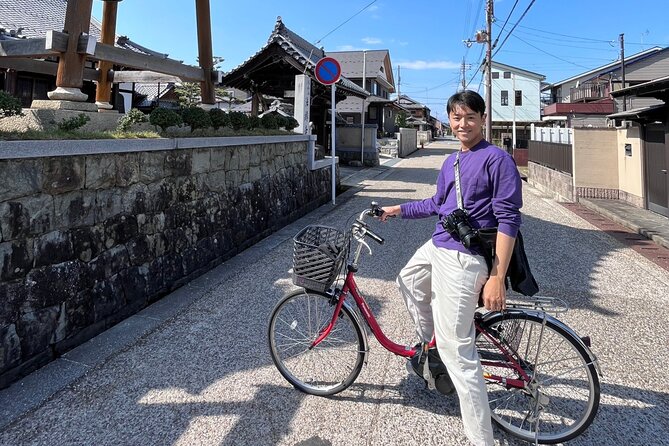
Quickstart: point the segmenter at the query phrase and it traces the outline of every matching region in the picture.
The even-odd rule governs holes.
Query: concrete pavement
[[[348,217],[367,207],[371,199],[386,204],[429,197],[444,155],[451,148],[431,146],[393,164],[341,177],[353,187],[338,197],[336,206],[326,205],[296,222],[20,382],[0,392],[0,445],[94,444],[191,445],[344,445],[409,444],[466,445],[456,399],[429,392],[416,378],[406,373],[403,360],[386,352],[371,338],[369,361],[354,386],[331,398],[310,397],[291,388],[275,369],[269,356],[265,332],[270,310],[283,293],[293,288],[289,274],[293,234],[312,221],[343,228]],[[569,444],[586,445],[630,445],[663,444],[669,419],[669,388],[661,361],[669,355],[666,333],[654,329],[667,326],[669,315],[656,309],[668,304],[669,273],[526,185],[523,230],[532,266],[544,294],[568,300],[573,310],[561,318],[582,335],[590,335],[603,370],[601,407],[597,419],[587,432]],[[358,281],[387,335],[398,342],[413,343],[413,330],[394,282],[395,275],[419,245],[429,238],[435,223],[434,219],[415,221],[395,220],[376,229],[387,239],[384,246],[372,246],[375,255],[364,257]],[[498,444],[513,445],[521,443],[496,430]]]

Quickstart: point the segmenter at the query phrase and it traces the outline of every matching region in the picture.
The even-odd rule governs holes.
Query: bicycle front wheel
[[[599,378],[594,363],[582,343],[553,318],[537,313],[516,312],[512,310],[495,316],[483,323],[485,333],[477,333],[477,346],[486,379],[492,418],[503,430],[526,441],[548,444],[560,443],[574,438],[582,433],[591,423],[597,412],[600,396]],[[523,374],[511,363],[511,357],[529,378],[524,389],[506,386],[505,379],[523,379]],[[508,354],[504,354],[486,334],[492,336]]]
[[[274,363],[283,377],[295,387],[305,393],[322,396],[335,394],[347,388],[355,381],[363,366],[366,352],[362,329],[357,320],[347,307],[343,305],[335,326],[327,337],[315,347],[311,347],[313,342],[329,324],[332,319],[337,301],[330,296],[305,290],[300,290],[285,297],[277,304],[270,318],[268,332],[270,352]]]

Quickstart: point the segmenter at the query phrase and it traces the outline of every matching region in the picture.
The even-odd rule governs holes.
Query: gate
[[[669,159],[668,148],[665,137],[665,126],[662,124],[648,124],[645,128],[645,155],[646,186],[648,201],[648,209],[669,217],[669,176],[667,172],[669,168]]]

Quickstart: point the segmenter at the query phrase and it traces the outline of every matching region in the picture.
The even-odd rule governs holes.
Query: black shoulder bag
[[[528,259],[524,249],[524,244],[521,232],[518,231],[509,265],[507,271],[505,282],[507,287],[510,285],[513,290],[526,296],[532,296],[539,291],[538,285],[531,271]],[[495,248],[498,228],[481,228],[476,231],[478,241],[490,273],[493,262],[495,255]],[[462,197],[460,183],[459,156],[459,151],[456,156],[456,160],[454,164],[456,193],[458,208],[466,213]]]

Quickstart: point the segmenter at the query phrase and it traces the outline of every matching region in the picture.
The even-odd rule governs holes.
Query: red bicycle
[[[271,314],[268,330],[269,347],[274,364],[286,380],[298,389],[309,394],[325,396],[343,391],[355,381],[365,363],[369,350],[367,333],[361,322],[365,321],[372,333],[383,347],[396,355],[411,359],[421,352],[420,346],[400,345],[387,338],[357,286],[355,277],[364,245],[372,253],[364,239],[369,238],[381,244],[385,241],[365,223],[365,217],[380,215],[383,211],[373,202],[371,208],[362,212],[346,233],[330,227],[308,225],[294,237],[293,282],[303,288],[289,294],[278,302]],[[477,312],[475,317],[476,341],[487,386],[492,418],[503,430],[525,441],[546,444],[560,443],[580,435],[592,422],[597,412],[600,398],[599,368],[597,360],[589,347],[589,339],[580,337],[564,323],[547,313],[567,311],[566,303],[553,298],[539,298],[528,301],[512,303],[502,312]],[[433,377],[437,383],[437,390],[448,393],[447,373]],[[345,278],[341,289],[331,287],[346,263]],[[351,263],[347,262],[351,239],[358,243]],[[349,296],[353,297],[357,310],[350,303]]]

